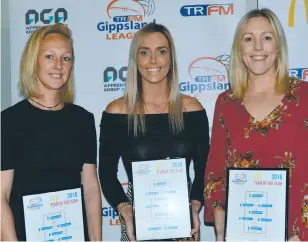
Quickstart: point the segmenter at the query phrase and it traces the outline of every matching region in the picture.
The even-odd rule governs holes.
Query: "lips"
[[[54,78],[62,78],[63,74],[54,73],[50,73],[49,75]]]
[[[252,59],[256,61],[262,61],[266,59],[267,57],[267,55],[255,55],[251,56]]]
[[[154,72],[158,72],[162,69],[160,68],[147,68],[145,69],[149,72],[156,73]]]

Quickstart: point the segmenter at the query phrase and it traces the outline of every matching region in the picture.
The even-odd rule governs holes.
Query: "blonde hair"
[[[183,112],[183,105],[179,89],[176,57],[174,41],[168,29],[162,25],[154,23],[149,23],[142,28],[135,34],[130,47],[127,75],[127,80],[124,97],[124,102],[128,112],[128,127],[130,131],[131,124],[133,126],[134,136],[137,136],[138,131],[145,133],[146,128],[144,114],[145,114],[143,97],[142,92],[142,79],[137,67],[137,56],[138,50],[143,41],[151,34],[156,32],[161,33],[167,38],[170,47],[171,55],[170,69],[167,76],[169,95],[168,101],[169,115],[168,113],[169,120],[169,124],[174,134],[177,134],[184,129]]]
[[[59,23],[47,26],[41,27],[32,33],[26,44],[26,45],[23,51],[20,66],[20,71],[19,88],[20,92],[25,98],[36,97],[40,97],[40,95],[37,91],[36,85],[37,65],[37,61],[40,45],[47,35],[52,34],[59,34],[67,38],[71,45],[72,49],[73,61],[74,59],[74,52],[73,45],[72,34],[70,30],[66,25]],[[74,98],[74,84],[73,65],[68,82],[65,85],[62,90],[62,100],[68,103],[72,103]]]
[[[242,39],[244,34],[243,29],[245,25],[251,18],[258,17],[263,17],[267,19],[271,25],[274,31],[274,36],[277,41],[278,51],[277,58],[275,63],[276,67],[276,86],[275,88],[277,93],[282,94],[286,93],[289,89],[289,82],[290,78],[288,72],[288,59],[287,44],[285,34],[282,26],[277,16],[270,10],[266,8],[261,9],[255,9],[248,12],[240,21],[236,29],[233,41],[229,72],[229,78],[231,86],[232,91],[235,99],[242,100],[248,87],[248,73],[247,68],[243,62],[240,47],[241,47]]]

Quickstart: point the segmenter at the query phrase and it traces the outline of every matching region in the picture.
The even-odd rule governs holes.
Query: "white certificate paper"
[[[185,159],[168,159],[166,160],[161,160],[132,162],[133,181],[134,201],[135,222],[136,236],[137,240],[165,239],[170,238],[179,238],[190,237],[191,228],[190,209],[187,183],[186,164]]]
[[[287,228],[287,205],[288,173],[286,169],[228,169],[227,203],[226,216],[227,220],[226,225],[226,232],[225,236],[227,241],[285,241]]]
[[[62,240],[78,241],[84,241],[84,229],[83,224],[82,203],[81,188],[77,188],[75,189],[65,190],[61,191],[24,196],[23,197],[23,202],[26,232],[27,241],[58,241]]]

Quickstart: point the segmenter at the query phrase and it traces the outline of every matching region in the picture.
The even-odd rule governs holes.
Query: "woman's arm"
[[[102,241],[102,221],[101,208],[102,204],[101,197],[101,193],[97,176],[96,169],[96,165],[92,164],[83,164],[83,170],[81,176],[84,192],[84,198],[86,211],[87,221],[88,227],[89,237],[91,241]]]
[[[0,217],[1,223],[1,236],[0,240],[3,241],[17,241],[17,237],[15,229],[14,219],[9,203],[11,191],[14,175],[14,170],[4,170],[6,171],[1,171],[1,219]]]
[[[192,158],[194,166],[194,178],[191,190],[190,195],[192,210],[193,230],[192,228],[191,234],[196,241],[197,241],[200,229],[200,221],[199,214],[203,204],[204,177],[205,170],[209,149],[209,127],[208,118],[206,112],[203,107],[197,99],[187,96],[183,96],[184,107],[187,112],[194,112],[189,114],[188,113],[190,119],[188,121],[189,131],[193,138],[193,151]]]
[[[225,125],[224,108],[224,99],[225,93],[219,96],[216,102],[212,131],[211,146],[209,154],[208,161],[205,174],[205,185],[204,194],[205,206],[204,210],[205,214],[204,218],[206,222],[212,223],[214,219],[214,221],[216,232],[216,241],[224,241],[224,222],[225,218],[224,216],[225,190],[226,168],[226,154],[228,147],[228,134],[227,129]]]

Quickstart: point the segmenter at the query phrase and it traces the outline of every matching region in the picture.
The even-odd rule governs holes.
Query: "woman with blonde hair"
[[[205,221],[210,222],[214,221],[217,234],[217,240],[224,240],[224,231],[226,172],[226,167],[247,168],[289,168],[290,175],[288,233],[290,240],[307,240],[308,236],[307,214],[303,212],[307,205],[308,187],[307,171],[308,167],[307,159],[308,155],[308,83],[288,76],[288,59],[286,38],[280,22],[276,15],[269,9],[257,9],[249,12],[242,18],[236,30],[233,42],[230,67],[230,75],[231,89],[221,94],[217,99],[214,117],[211,147],[205,177],[205,188],[204,192],[205,206]]]
[[[192,236],[197,239],[200,227],[199,214],[203,201],[202,194],[204,173],[209,146],[209,135],[207,115],[200,103],[194,98],[180,94],[178,85],[177,66],[174,44],[170,33],[165,26],[150,22],[135,34],[130,48],[126,87],[124,96],[111,102],[103,113],[101,123],[99,162],[99,175],[103,193],[112,207],[118,211],[121,220],[122,234],[121,241],[135,240],[132,215],[132,206],[133,202],[132,191],[132,178],[131,161],[155,160],[167,158],[186,158],[187,172],[192,159],[194,164],[195,176],[190,192],[190,198],[192,205],[193,225]],[[125,194],[120,183],[117,178],[117,167],[120,156],[122,158],[128,177],[129,182],[127,195]]]
[[[101,198],[98,180],[96,173],[96,133],[93,115],[81,107],[73,104],[73,70],[74,56],[73,43],[70,29],[66,25],[60,24],[41,27],[32,33],[25,47],[21,58],[19,87],[24,99],[1,113],[1,240],[27,240],[25,230],[25,223],[22,200],[24,195],[29,195],[60,191],[77,188],[81,188],[84,204],[83,211],[85,240],[101,240]]]

